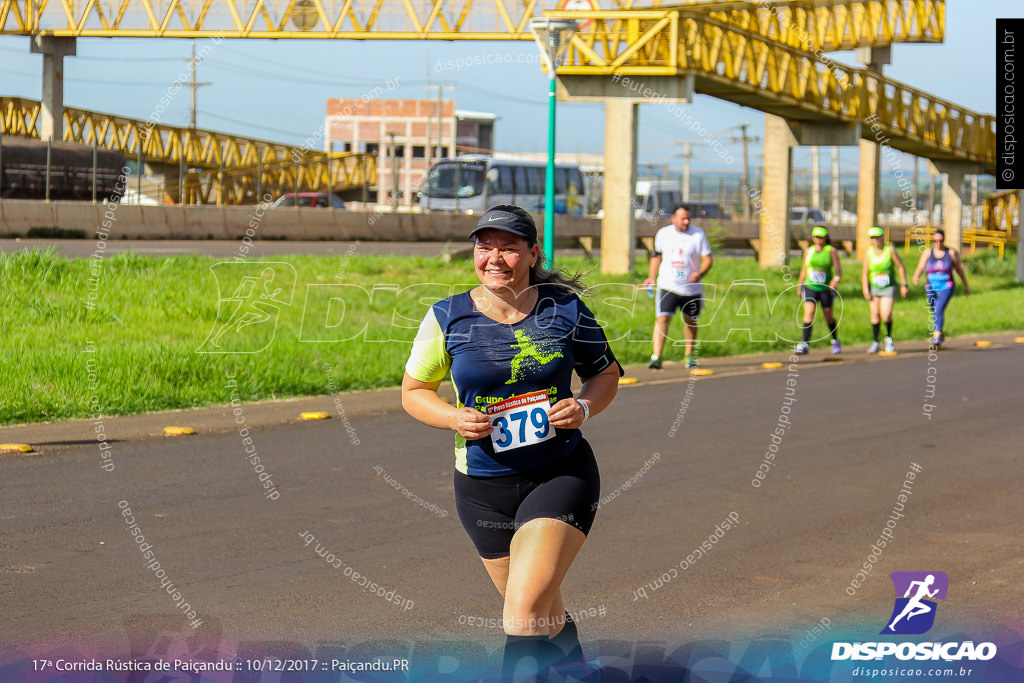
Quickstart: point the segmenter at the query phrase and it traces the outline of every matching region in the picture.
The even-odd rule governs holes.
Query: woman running
[[[926,272],[926,293],[933,323],[933,332],[930,344],[938,348],[944,341],[945,310],[955,291],[954,271],[958,274],[963,284],[963,291],[965,296],[969,295],[969,288],[957,250],[944,245],[945,234],[943,230],[937,228],[932,237],[933,246],[922,254],[913,276],[913,284],[917,285],[922,272]]]
[[[812,229],[813,245],[807,249],[798,280],[799,292],[804,303],[802,340],[795,349],[795,353],[799,355],[807,354],[817,305],[820,303],[823,315],[833,338],[831,349],[833,355],[841,353],[841,344],[838,338],[838,326],[832,311],[835,294],[835,287],[841,279],[841,267],[837,252],[831,245],[826,227],[817,226]]]
[[[499,204],[482,215],[470,238],[475,238],[474,265],[481,285],[435,304],[424,318],[415,340],[403,382],[403,406],[410,415],[426,425],[455,431],[455,498],[459,517],[498,592],[504,597],[505,669],[511,672],[518,662],[533,658],[541,668],[584,666],[577,631],[564,607],[560,586],[593,523],[600,494],[600,476],[592,449],[579,430],[585,420],[606,408],[615,396],[622,371],[592,313],[580,299],[580,279],[543,269],[534,220],[522,207]],[[450,370],[457,397],[455,406],[445,402],[436,391]],[[570,387],[573,371],[582,379],[582,389],[574,398]]]
[[[899,276],[901,298],[905,298],[908,292],[907,277],[903,262],[891,244],[884,244],[884,230],[876,226],[870,228],[868,233],[871,243],[864,260],[862,272],[862,291],[865,299],[869,302],[873,341],[866,353],[871,354],[877,353],[880,349],[879,340],[881,321],[886,324],[886,335],[884,339],[884,351],[891,353],[895,350],[892,334],[892,323],[895,292],[895,281],[897,271]]]

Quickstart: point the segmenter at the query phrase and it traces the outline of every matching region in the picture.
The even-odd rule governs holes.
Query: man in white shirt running
[[[702,280],[712,266],[711,250],[705,234],[699,227],[690,225],[690,213],[684,204],[677,204],[671,217],[672,225],[661,228],[655,236],[654,254],[650,261],[649,277],[643,283],[647,286],[657,284],[657,304],[653,338],[653,352],[648,368],[662,369],[662,354],[671,318],[678,309],[682,312],[685,325],[685,350],[684,361],[687,368],[696,367],[697,363],[694,357],[694,348],[697,335],[697,320],[703,307],[703,291]]]

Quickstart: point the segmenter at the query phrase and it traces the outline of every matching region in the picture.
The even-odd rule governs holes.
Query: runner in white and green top
[[[888,244],[884,245],[884,230],[876,226],[870,228],[868,234],[871,241],[862,269],[862,291],[865,299],[869,302],[873,341],[867,352],[872,355],[880,350],[879,339],[881,321],[886,323],[886,335],[884,339],[884,351],[892,353],[895,349],[892,334],[892,323],[895,294],[895,284],[897,271],[899,276],[901,298],[905,298],[908,290],[905,268],[897,252]]]

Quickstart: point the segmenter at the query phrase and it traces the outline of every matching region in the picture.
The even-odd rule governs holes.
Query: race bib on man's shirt
[[[503,452],[543,442],[555,436],[555,429],[551,427],[548,421],[547,411],[550,406],[547,391],[538,391],[508,398],[487,407],[486,411],[492,422],[494,429],[490,435],[495,453]]]

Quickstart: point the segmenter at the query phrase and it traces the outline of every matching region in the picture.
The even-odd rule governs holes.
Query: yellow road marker
[[[617,380],[619,385],[623,385],[636,384],[638,381],[638,379],[633,377],[621,377]]]
[[[978,347],[984,348],[992,346],[990,341],[980,340],[979,340],[975,342],[975,346]]]
[[[898,351],[879,351],[878,354],[879,356],[888,357],[894,357],[898,355]]]
[[[691,370],[690,373],[693,376],[709,376],[714,374],[714,370],[697,368]]]
[[[768,369],[777,369],[783,367],[783,363],[779,362],[765,362],[761,364],[761,368]]]
[[[196,433],[194,429],[189,427],[171,426],[163,428],[163,434],[172,436],[187,435],[193,435]]]
[[[1024,344],[1024,336],[1020,337],[1016,337],[1014,341],[1019,344]]]
[[[304,412],[300,414],[301,418],[305,420],[320,420],[329,419],[329,414],[325,412]]]
[[[27,444],[9,443],[7,444],[0,444],[0,453],[13,452],[27,453],[34,452],[34,450],[31,445]]]

